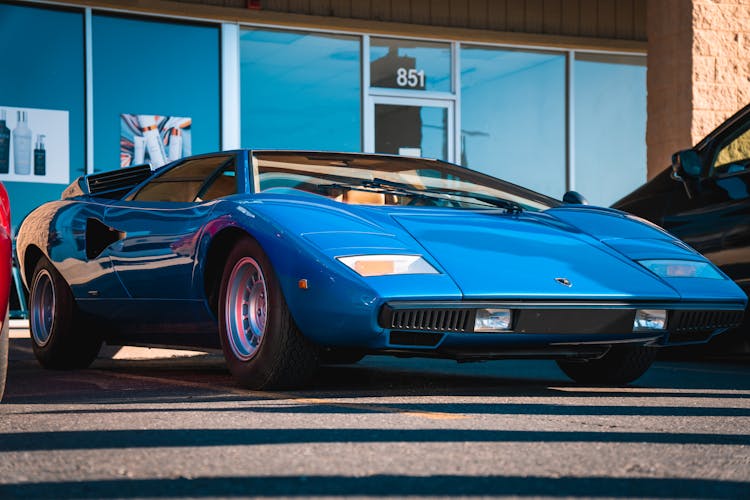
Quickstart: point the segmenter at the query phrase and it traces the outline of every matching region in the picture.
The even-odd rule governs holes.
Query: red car
[[[8,306],[11,277],[12,242],[9,198],[6,190],[2,184],[0,184],[0,308],[3,304],[6,310],[0,331],[0,401],[4,393],[7,372],[9,340],[9,331]]]

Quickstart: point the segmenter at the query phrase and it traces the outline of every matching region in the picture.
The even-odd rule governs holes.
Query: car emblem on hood
[[[555,281],[567,287],[571,287],[572,286],[572,282],[566,278],[557,277],[559,278],[555,278]]]

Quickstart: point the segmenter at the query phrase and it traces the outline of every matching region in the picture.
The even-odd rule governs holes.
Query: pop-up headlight
[[[697,261],[670,259],[654,259],[652,260],[643,260],[637,261],[643,266],[658,276],[665,278],[687,278],[685,277],[716,279],[725,279],[710,263]]]
[[[511,309],[491,309],[478,309],[476,312],[476,317],[474,327],[474,332],[493,332],[506,331],[511,329]]]
[[[366,277],[375,276],[409,274],[439,274],[438,271],[419,255],[359,255],[353,256],[337,257],[338,260],[362,276]]]
[[[633,329],[635,331],[665,330],[667,325],[667,310],[647,309],[636,310]]]

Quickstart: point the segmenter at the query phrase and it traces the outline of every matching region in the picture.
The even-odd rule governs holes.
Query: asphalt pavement
[[[11,340],[11,356],[6,397],[0,405],[0,498],[170,498],[245,497],[491,497],[750,498],[750,359],[738,358],[725,362],[658,361],[643,378],[625,388],[582,387],[573,384],[550,361],[504,361],[464,364],[441,360],[404,359],[370,356],[355,365],[324,367],[310,389],[279,392],[248,391],[235,384],[218,354],[138,348],[106,349],[90,370],[62,372],[42,370],[34,360],[26,330],[15,328]]]

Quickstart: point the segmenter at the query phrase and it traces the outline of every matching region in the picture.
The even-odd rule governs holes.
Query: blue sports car
[[[612,209],[566,204],[475,171],[439,161],[372,154],[241,150],[188,157],[153,171],[146,165],[80,177],[65,190],[61,200],[44,204],[27,217],[19,230],[17,248],[22,274],[30,292],[30,325],[35,355],[43,366],[60,369],[86,367],[94,360],[102,343],[222,347],[230,371],[246,387],[257,389],[305,384],[320,363],[354,362],[366,354],[442,357],[465,361],[507,358],[554,358],[565,373],[580,383],[621,384],[635,380],[648,369],[659,346],[703,342],[741,322],[748,297],[704,257],[653,224]]]

